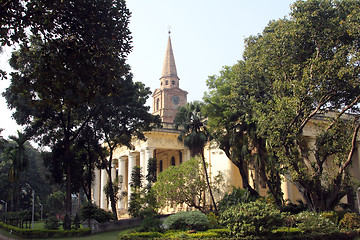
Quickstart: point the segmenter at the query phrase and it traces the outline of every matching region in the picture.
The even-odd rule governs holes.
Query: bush
[[[166,218],[164,222],[164,225],[169,229],[194,230],[205,230],[209,228],[210,227],[210,223],[207,217],[204,213],[194,211],[192,212],[179,212]]]
[[[302,231],[300,229],[291,227],[282,227],[277,229],[276,229],[272,231],[272,234],[275,236],[289,236],[289,237],[294,235],[298,235],[302,234]]]
[[[354,230],[360,228],[360,218],[359,214],[355,213],[346,213],[342,219],[340,221],[339,225],[340,229],[349,230]]]
[[[145,239],[149,238],[150,239],[154,238],[158,238],[162,237],[162,234],[158,232],[132,232],[134,233],[124,234],[125,235],[121,234],[119,236],[119,240],[123,240],[138,239]]]
[[[49,216],[46,220],[45,218],[44,229],[51,230],[58,230],[60,227],[59,220],[54,216],[50,217]]]
[[[94,219],[98,221],[99,223],[106,222],[107,222],[113,219],[113,214],[102,209],[97,207],[96,205],[90,202],[83,203],[80,209],[80,216],[82,220],[83,221],[89,219]]]
[[[337,224],[331,220],[330,220],[326,214],[323,216],[322,214],[313,212],[305,211],[295,215],[296,221],[298,222],[297,225],[299,229],[307,233],[315,232],[320,233],[330,233],[338,230],[337,228]]]
[[[66,231],[62,230],[40,230],[24,229],[5,224],[1,223],[0,222],[0,227],[9,232],[12,232],[12,234],[19,236],[22,238],[38,239],[39,238],[51,238],[62,237],[60,238],[78,237],[85,236],[91,234],[91,230],[90,228],[86,228],[75,230]]]
[[[226,226],[231,230],[231,234],[236,237],[251,235],[265,235],[271,232],[275,228],[283,224],[283,217],[279,210],[274,206],[258,200],[258,201],[246,203],[241,203],[235,206],[233,206],[221,213],[220,218],[220,223]]]
[[[145,218],[144,218],[141,224],[140,229],[139,231],[144,232],[149,232],[147,231],[156,232],[162,232],[162,221],[160,219],[151,217],[147,217]]]
[[[218,227],[219,224],[218,217],[214,212],[211,212],[207,214],[207,216],[211,226],[211,228],[215,228]]]
[[[218,205],[219,211],[224,211],[230,207],[233,206],[237,205],[241,203],[246,203],[254,201],[256,201],[258,197],[252,196],[251,196],[249,191],[246,189],[242,189],[233,187],[233,189],[231,193],[226,193]]]

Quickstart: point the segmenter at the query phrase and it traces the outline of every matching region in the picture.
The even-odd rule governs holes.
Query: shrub
[[[307,233],[313,232],[322,233],[330,233],[336,231],[337,231],[337,227],[336,223],[335,223],[325,216],[321,214],[313,212],[305,211],[295,215],[296,221],[298,222],[297,225],[299,229]]]
[[[119,240],[123,240],[140,239],[145,239],[149,238],[150,239],[154,238],[158,238],[162,237],[162,234],[158,232],[134,232],[132,233],[124,234],[120,234],[119,236]]]
[[[246,203],[254,201],[259,197],[251,196],[249,191],[246,189],[242,189],[233,187],[233,189],[231,193],[226,193],[218,205],[219,211],[223,211],[229,208],[229,207],[237,205],[241,203]]]
[[[166,218],[164,222],[164,224],[168,229],[195,230],[205,230],[209,228],[210,227],[210,223],[207,217],[204,213],[194,211],[192,212],[179,212]]]
[[[207,216],[211,226],[211,228],[217,227],[219,225],[218,216],[213,212],[211,212],[207,214]]]
[[[287,212],[291,214],[297,214],[304,211],[308,210],[308,205],[303,202],[304,201],[298,200],[297,199],[298,204],[295,204],[291,202],[288,202],[285,206],[281,207],[281,212]]]
[[[54,216],[52,216],[50,217],[46,219],[45,218],[44,229],[51,230],[58,230],[60,227],[59,220]]]
[[[80,209],[80,216],[82,220],[83,221],[87,219],[94,219],[101,223],[103,222],[107,222],[113,219],[113,214],[102,209],[97,207],[96,205],[90,202],[83,203]]]
[[[144,218],[141,224],[140,229],[141,232],[145,232],[149,231],[154,232],[161,232],[162,230],[162,221],[160,219],[151,217],[147,217],[145,218]]]
[[[340,220],[339,227],[342,229],[348,230],[352,230],[360,228],[360,218],[359,214],[355,213],[346,213],[342,219]]]
[[[66,231],[62,230],[40,230],[24,229],[5,224],[0,223],[0,227],[9,232],[12,232],[12,234],[19,236],[22,238],[33,239],[46,238],[50,238],[63,237],[61,238],[78,237],[85,236],[91,234],[91,230],[90,228],[86,228],[75,230]]]
[[[291,227],[280,227],[282,228],[274,229],[272,232],[273,235],[274,233],[274,236],[283,236],[298,235],[302,234],[302,231],[300,229]]]
[[[282,225],[283,221],[283,217],[279,210],[274,206],[258,200],[258,201],[246,203],[241,203],[235,206],[233,206],[221,213],[220,218],[220,223],[226,226],[231,230],[231,234],[237,237],[251,235],[265,235],[272,231],[275,228]]]

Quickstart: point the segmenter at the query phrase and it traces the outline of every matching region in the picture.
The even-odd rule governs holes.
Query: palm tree
[[[7,156],[11,161],[11,166],[8,174],[10,182],[14,182],[15,183],[15,187],[14,192],[18,190],[18,184],[20,177],[20,173],[26,169],[28,169],[27,168],[29,164],[28,157],[26,153],[25,144],[28,139],[27,135],[22,133],[19,131],[17,131],[18,136],[9,136],[10,142],[8,147],[6,147],[5,152]],[[17,201],[16,206],[17,204],[16,209],[18,209],[19,201]],[[13,194],[13,198],[14,196],[15,194]]]
[[[206,118],[202,115],[201,110],[203,103],[196,101],[192,103],[187,103],[187,105],[183,107],[180,107],[174,119],[175,127],[177,130],[181,126],[182,128],[179,136],[178,137],[179,141],[184,142],[184,145],[189,148],[191,156],[201,156],[204,168],[205,175],[211,198],[216,212],[217,212],[217,208],[212,192],[207,171],[206,161],[204,155],[204,148],[210,137],[206,127]]]

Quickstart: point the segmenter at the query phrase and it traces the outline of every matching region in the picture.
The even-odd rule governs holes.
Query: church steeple
[[[179,79],[177,75],[177,73],[175,61],[171,43],[170,31],[169,30],[168,42],[163,65],[162,74],[160,80],[160,89],[167,88],[179,87]]]
[[[153,98],[153,115],[159,115],[163,123],[173,123],[178,107],[186,105],[187,101],[187,92],[179,88],[179,79],[177,75],[177,72],[172,48],[170,34],[170,30],[169,32],[168,41],[166,51],[162,72],[160,80],[160,88],[155,90],[152,96]]]

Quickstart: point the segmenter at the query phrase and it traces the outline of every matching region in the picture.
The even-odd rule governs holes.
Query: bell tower
[[[179,88],[179,78],[177,74],[177,71],[171,42],[170,31],[169,32],[168,41],[164,60],[161,78],[160,79],[160,88],[156,89],[152,95],[153,99],[153,115],[159,115],[163,123],[173,123],[178,107],[186,105],[187,101],[187,92]]]

